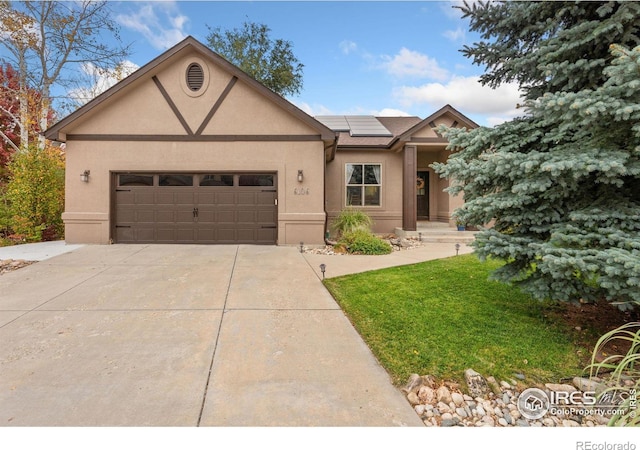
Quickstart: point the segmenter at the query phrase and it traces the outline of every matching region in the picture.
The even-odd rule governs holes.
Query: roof
[[[316,119],[338,133],[338,148],[373,148],[390,149],[411,141],[414,134],[426,127],[433,127],[434,120],[445,114],[450,114],[455,118],[454,126],[458,124],[472,128],[479,127],[476,123],[461,113],[450,105],[446,105],[423,120],[416,116],[379,117],[369,116],[316,116]],[[447,142],[440,138],[416,138],[421,141],[428,141],[425,139],[434,139],[439,142]],[[363,123],[368,125],[359,127],[356,125]],[[355,131],[352,124],[356,124]]]
[[[328,126],[334,131],[339,132],[338,143],[338,147],[388,147],[395,139],[395,138],[422,120],[418,117],[385,117],[363,116],[316,116],[316,119]]]
[[[189,35],[188,37],[151,61],[109,89],[47,129],[44,134],[47,139],[59,141],[65,141],[60,135],[61,130],[71,125],[90,111],[106,102],[115,94],[126,88],[136,81],[146,76],[153,74],[156,68],[175,55],[187,48],[192,48],[246,84],[318,132],[322,140],[334,142],[336,133],[326,126],[262,84]]]

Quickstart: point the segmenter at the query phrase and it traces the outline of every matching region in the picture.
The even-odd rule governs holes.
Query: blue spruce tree
[[[481,33],[482,41],[464,48],[463,53],[477,64],[487,66],[480,82],[493,87],[505,82],[517,81],[523,93],[522,116],[493,128],[482,127],[470,130],[446,129],[452,153],[447,163],[433,165],[438,172],[452,180],[451,193],[464,195],[465,205],[455,213],[465,222],[478,225],[491,224],[478,234],[474,245],[479,256],[503,259],[506,264],[494,274],[495,279],[517,285],[537,298],[567,301],[594,301],[606,299],[624,309],[640,301],[640,2],[523,2],[481,3],[462,6],[463,14],[470,19],[470,28]]]

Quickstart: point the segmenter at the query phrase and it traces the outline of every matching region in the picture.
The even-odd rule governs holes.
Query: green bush
[[[332,229],[338,233],[338,237],[347,233],[359,230],[369,231],[373,223],[372,219],[364,212],[350,208],[347,208],[342,210],[338,216],[332,221]]]
[[[636,398],[640,390],[640,322],[630,322],[605,334],[599,339],[593,352],[591,363],[588,367],[591,377],[598,376],[602,374],[610,373],[610,380],[613,385],[600,394],[600,399],[613,395],[622,399],[622,403],[618,405],[619,412],[612,416],[608,424],[610,426],[640,426],[640,415],[637,410]],[[612,348],[629,348],[624,354],[607,355],[604,351],[606,345],[614,342],[618,345]],[[599,352],[608,356],[601,362],[595,362]],[[631,386],[624,383],[625,379],[635,381]]]
[[[8,167],[10,172],[9,182],[6,187],[6,202],[4,206],[8,205],[10,213],[10,227],[15,234],[23,235],[29,241],[40,241],[45,229],[54,230],[51,234],[57,237],[62,236],[63,228],[61,216],[64,206],[64,161],[60,151],[54,148],[32,148],[15,153]]]
[[[362,229],[356,229],[356,230],[343,233],[343,234],[338,244],[346,247],[348,252],[353,254],[374,255],[390,254],[392,249],[391,245],[387,242],[374,235],[369,231]]]

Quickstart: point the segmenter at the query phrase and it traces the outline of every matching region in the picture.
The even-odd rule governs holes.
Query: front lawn
[[[487,279],[490,271],[498,266],[497,262],[480,263],[474,255],[464,255],[435,261],[328,279],[325,284],[379,360],[397,384],[404,383],[410,374],[431,375],[444,379],[461,380],[465,369],[472,368],[485,376],[493,375],[498,379],[513,379],[515,373],[525,374],[528,382],[556,382],[561,378],[579,375],[590,350],[573,343],[573,334],[567,325],[552,319],[544,305],[521,293],[517,289]]]

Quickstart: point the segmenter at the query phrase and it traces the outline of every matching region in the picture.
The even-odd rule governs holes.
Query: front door
[[[416,202],[417,208],[417,216],[418,220],[429,220],[429,171],[418,171],[416,179],[417,187],[416,185],[417,198]]]

